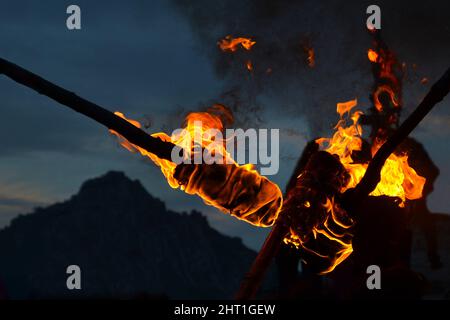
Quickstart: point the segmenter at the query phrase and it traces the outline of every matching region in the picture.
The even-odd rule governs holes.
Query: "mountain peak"
[[[83,183],[78,194],[73,197],[76,199],[84,201],[88,200],[93,201],[106,201],[114,203],[118,201],[122,202],[127,201],[131,203],[134,201],[142,203],[143,202],[151,202],[156,206],[164,206],[162,201],[153,197],[148,193],[139,180],[132,180],[120,171],[109,171],[105,174],[97,178],[90,179]]]
[[[10,226],[0,231],[0,250],[2,257],[0,268],[0,282],[4,283],[8,296],[20,299],[28,298],[83,297],[132,297],[140,293],[161,294],[175,298],[221,298],[230,297],[238,286],[241,278],[256,254],[234,238],[223,235],[210,227],[205,218],[200,212],[194,211],[190,214],[179,214],[167,209],[162,201],[151,196],[137,180],[131,180],[123,172],[111,171],[102,176],[86,181],[75,196],[64,202],[39,209],[34,213],[14,219]],[[68,291],[66,287],[66,267],[76,263],[83,271],[83,290]]]
[[[118,171],[108,171],[107,173],[101,176],[94,178],[88,180],[83,183],[80,189],[80,193],[86,192],[92,189],[97,188],[103,188],[108,185],[121,186],[132,188],[136,188],[139,187],[143,188],[139,181],[136,180],[134,181],[127,177],[124,172]]]

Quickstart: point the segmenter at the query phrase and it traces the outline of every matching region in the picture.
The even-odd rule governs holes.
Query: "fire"
[[[252,46],[256,44],[256,41],[254,41],[250,38],[246,38],[242,37],[233,38],[231,35],[227,35],[226,37],[218,42],[218,45],[222,51],[224,51],[235,52],[239,47],[239,45],[246,50],[251,50]]]
[[[346,127],[347,119],[343,116],[350,115],[351,110],[358,104],[356,99],[337,105],[337,111],[340,115],[340,119],[336,127],[336,131],[332,138],[322,138],[315,140],[323,147],[326,143],[325,151],[338,156],[341,162],[347,170],[350,175],[349,183],[341,190],[343,192],[348,189],[355,187],[362,178],[367,168],[368,163],[354,163],[352,156],[353,152],[360,151],[362,147],[362,129],[358,122],[361,112],[356,110],[350,117],[353,122]],[[421,198],[423,189],[426,179],[418,175],[414,169],[408,165],[408,155],[405,154],[401,155],[391,154],[384,165],[381,172],[381,180],[371,195],[376,196],[387,195],[385,196],[397,197],[401,199],[400,205],[403,206],[406,199],[412,200]],[[372,157],[382,144],[382,143],[372,147]]]
[[[394,53],[390,51],[379,39],[375,41],[376,50],[368,49],[368,59],[374,63],[373,68],[375,79],[375,87],[372,94],[374,109],[379,116],[386,122],[380,121],[371,136],[372,140],[372,157],[388,137],[397,124],[402,103],[401,98],[401,89],[402,67],[399,63]],[[394,197],[398,197],[403,201],[399,204],[403,206],[406,199],[412,200],[421,198],[423,189],[426,179],[418,175],[414,169],[408,165],[408,154],[398,154],[393,153],[386,161],[381,173],[381,180],[377,187],[372,193],[372,195],[385,195]],[[354,186],[364,174],[366,168],[365,164],[358,164],[353,171],[356,177],[350,187]],[[387,98],[381,102],[380,98],[383,95]],[[351,157],[347,157],[347,161],[351,161]]]
[[[314,49],[312,48],[308,48],[307,51],[307,62],[308,66],[312,68],[313,67],[315,66],[315,56]]]
[[[253,65],[251,61],[249,59],[246,64],[246,68],[250,71],[254,70],[253,69]]]
[[[313,68],[315,65],[315,51],[313,47],[312,46],[311,41],[307,38],[303,39],[302,39],[300,43],[301,49],[303,53],[302,57],[303,56],[308,67]]]
[[[349,223],[343,220],[341,222],[340,217],[347,215],[343,210],[335,204],[333,197],[331,200],[327,198],[327,202],[323,205],[329,214],[326,219],[324,223],[324,228],[314,228],[315,232],[324,236],[330,240],[335,242],[339,245],[340,249],[336,253],[334,259],[329,267],[325,270],[320,273],[325,274],[331,272],[353,252],[352,241],[351,242],[352,235],[346,231],[353,226],[353,221],[347,217]],[[336,227],[331,227],[330,223],[334,224],[342,230],[342,233],[336,233]],[[331,223],[330,221],[331,216]]]
[[[375,108],[379,112],[384,110],[379,98],[381,93],[389,94],[390,100],[394,107],[400,107],[401,103],[400,99],[401,91],[400,77],[393,71],[400,66],[399,65],[395,56],[392,52],[386,49],[379,48],[378,51],[371,49],[368,50],[368,58],[376,67],[376,74],[379,80],[376,85],[376,87],[373,92],[373,100]]]
[[[368,59],[372,62],[377,62],[378,57],[378,53],[375,51],[371,49],[369,49],[368,52]]]
[[[339,196],[342,187],[347,185],[350,176],[338,158],[325,151],[320,151],[312,154],[296,180],[295,186],[289,189],[283,206],[282,217],[286,219],[289,230],[284,236],[283,242],[299,249],[304,262],[310,265],[311,270],[324,274],[331,272],[353,252],[352,242],[354,221],[335,198]]]
[[[395,56],[392,52],[385,50],[380,49],[379,52],[374,52],[378,55],[376,61],[371,61],[377,63],[380,69],[379,72],[379,78],[385,80],[390,81],[392,86],[399,87],[399,80],[395,74],[394,70],[398,65],[398,63]],[[396,91],[398,90],[393,90]]]
[[[337,113],[341,116],[335,128],[335,132],[331,138],[322,138],[315,140],[324,150],[313,154],[305,168],[297,179],[295,187],[289,191],[283,206],[283,217],[289,221],[289,230],[284,237],[283,242],[293,246],[301,251],[306,263],[312,264],[312,269],[320,271],[320,274],[326,274],[331,272],[351,255],[353,251],[353,227],[355,222],[334,198],[348,189],[356,186],[365,174],[369,161],[362,163],[356,163],[353,159],[354,153],[362,150],[363,142],[361,137],[363,133],[359,120],[363,112],[353,110],[357,105],[357,99],[337,104]],[[400,199],[399,206],[403,206],[405,201],[421,198],[425,181],[408,163],[408,156],[404,154],[400,155],[392,154],[387,160],[381,171],[381,179],[371,196],[385,196],[396,197]],[[383,143],[373,144],[372,157]],[[337,159],[331,155],[338,155]]]
[[[129,151],[138,152],[142,155],[151,159],[155,164],[159,166],[163,174],[172,188],[179,188],[187,193],[200,196],[206,204],[216,207],[223,212],[228,213],[237,218],[259,227],[270,227],[277,218],[282,205],[282,194],[280,188],[269,180],[258,173],[251,164],[241,165],[237,164],[225,148],[226,140],[218,141],[209,133],[210,129],[224,130],[223,119],[230,120],[231,114],[221,106],[217,105],[206,112],[198,112],[187,114],[184,130],[176,131],[170,136],[163,132],[151,134],[153,137],[157,137],[165,141],[169,141],[182,148],[185,158],[195,159],[201,153],[207,152],[223,159],[222,164],[181,164],[177,165],[173,162],[159,158],[145,150],[131,143],[115,131],[109,130],[112,134],[118,137],[121,145]],[[140,122],[128,119],[120,112],[114,113],[141,129]],[[196,136],[200,136],[201,146],[193,144]]]
[[[325,220],[319,222],[312,228],[312,233],[299,232],[293,228],[290,228],[290,232],[283,240],[284,244],[293,245],[296,249],[301,249],[319,259],[329,261],[326,268],[318,273],[323,275],[331,272],[353,252],[352,241],[353,236],[349,230],[354,224],[353,220],[349,218],[346,213],[334,200],[334,198],[326,198],[326,202],[321,204],[322,208],[326,213]],[[330,250],[314,248],[309,247],[310,242],[312,246],[317,243],[320,237],[322,242],[326,241],[328,249],[333,248]],[[305,203],[306,208],[310,207]],[[328,252],[320,252],[323,250]]]
[[[384,109],[381,103],[379,98],[381,93],[387,93],[389,96],[392,103],[394,107],[399,107],[399,103],[392,88],[390,86],[386,85],[382,85],[378,86],[373,95],[373,100],[375,108],[380,112]]]

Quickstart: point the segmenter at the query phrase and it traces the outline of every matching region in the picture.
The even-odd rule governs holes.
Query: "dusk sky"
[[[119,110],[129,117],[151,122],[148,132],[165,131],[169,133],[181,125],[187,112],[200,110],[214,103],[227,103],[230,99],[224,93],[237,88],[243,104],[236,114],[236,126],[280,129],[280,172],[269,179],[284,187],[306,142],[314,137],[331,135],[338,118],[335,112],[336,103],[358,98],[358,106],[363,110],[370,106],[369,98],[372,82],[371,68],[366,53],[372,42],[365,28],[367,1],[349,2],[344,6],[334,1],[325,1],[320,6],[314,1],[279,1],[285,6],[283,10],[267,1],[228,1],[220,3],[209,1],[106,1],[0,1],[0,56],[24,67],[61,86],[112,111]],[[168,207],[179,212],[196,209],[204,213],[213,227],[226,234],[242,237],[248,246],[258,248],[268,231],[250,226],[203,204],[201,200],[170,188],[157,167],[150,162],[122,148],[103,126],[0,75],[0,133],[2,144],[0,155],[0,227],[7,225],[14,216],[31,212],[33,208],[64,200],[76,193],[83,182],[112,170],[124,171],[131,179],[139,179],[151,194],[163,200]],[[440,1],[418,4],[408,1],[397,2],[379,1],[382,13],[382,34],[385,41],[410,70],[409,78],[404,82],[404,116],[410,113],[429,89],[431,84],[450,66],[450,1]],[[450,189],[450,96],[437,106],[413,134],[424,146],[441,172],[429,201],[431,211],[450,213],[448,197]],[[222,54],[215,43],[228,34],[253,36],[257,42],[253,58],[254,76],[243,67],[239,55],[233,57]],[[66,7],[76,3],[81,9],[82,30],[69,31],[66,27]],[[301,41],[309,41],[315,50],[316,62],[312,69],[297,59]],[[273,46],[276,54],[271,55],[257,49]],[[272,75],[263,75],[258,69],[273,68]],[[425,76],[430,80],[422,85],[419,80]]]

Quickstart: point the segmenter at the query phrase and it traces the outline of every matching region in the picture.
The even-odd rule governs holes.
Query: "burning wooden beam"
[[[435,83],[419,105],[408,117],[386,142],[382,145],[373,158],[368,167],[361,181],[353,190],[349,189],[348,192],[351,198],[350,202],[354,200],[363,198],[370,194],[375,188],[380,180],[380,176],[381,170],[386,160],[419,124],[437,103],[443,100],[450,90],[450,67],[441,78]]]
[[[359,206],[376,187],[380,180],[381,174],[381,170],[386,160],[395,150],[400,143],[406,138],[431,110],[440,101],[447,95],[450,89],[450,67],[443,76],[433,85],[431,89],[416,109],[403,123],[399,128],[380,148],[369,165],[362,179],[355,188],[347,190],[342,200],[343,207],[347,210],[354,211],[351,209]],[[276,223],[250,268],[249,272],[245,276],[237,293],[234,298],[241,300],[253,299],[255,296],[270,265],[280,246],[284,236],[288,232],[289,227],[283,219],[283,215],[281,212]]]
[[[128,150],[138,151],[142,154],[152,159],[161,169],[170,185],[174,188],[182,188],[186,193],[199,196],[208,204],[249,223],[261,227],[268,227],[274,224],[282,205],[282,193],[278,186],[248,165],[238,165],[225,150],[220,150],[220,154],[226,157],[223,163],[217,164],[196,164],[191,162],[176,164],[172,159],[172,151],[179,152],[181,147],[177,143],[182,142],[184,137],[190,137],[191,133],[195,133],[196,118],[202,126],[196,129],[204,130],[203,125],[208,125],[208,121],[214,120],[209,124],[213,127],[221,120],[210,113],[206,118],[206,113],[191,113],[192,119],[187,122],[189,128],[185,129],[180,141],[175,140],[163,133],[158,133],[157,137],[151,136],[139,128],[138,122],[127,119],[119,113],[115,114],[60,87],[10,62],[0,58],[0,74],[4,74],[15,81],[36,91],[100,123],[108,128],[112,134],[118,135]],[[207,149],[212,140],[202,139],[202,147],[201,152],[203,155],[203,147]],[[183,145],[184,151],[191,151],[192,147]]]

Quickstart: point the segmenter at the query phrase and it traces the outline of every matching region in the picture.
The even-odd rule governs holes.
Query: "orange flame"
[[[246,64],[246,68],[250,71],[254,70],[253,69],[253,65],[251,61],[249,59]]]
[[[254,41],[250,38],[246,38],[242,37],[233,38],[231,35],[227,35],[226,37],[218,42],[218,45],[222,51],[236,52],[235,51],[239,48],[239,44],[243,49],[249,50],[253,47],[252,46],[256,44],[256,41]]]
[[[368,59],[372,62],[377,62],[378,57],[378,53],[372,49],[369,49],[367,55],[368,53]]]
[[[136,145],[131,143],[115,131],[109,130],[112,134],[118,137],[121,145],[129,151],[136,152],[151,159],[159,167],[172,188],[180,188],[189,194],[195,194],[201,197],[205,203],[248,223],[261,227],[270,227],[277,218],[282,205],[282,193],[278,186],[266,178],[258,174],[251,164],[238,165],[227,151],[225,147],[225,140],[217,141],[215,136],[211,134],[209,129],[216,129],[222,131],[224,128],[221,117],[214,112],[225,112],[216,105],[216,108],[206,112],[200,112],[190,113],[185,120],[185,129],[170,136],[164,133],[156,133],[151,135],[165,141],[169,141],[182,148],[187,158],[194,158],[199,152],[219,155],[223,160],[223,164],[176,164],[170,161],[161,159]],[[140,128],[140,123],[134,120],[127,119],[121,112],[114,113]],[[200,149],[193,144],[199,134],[202,144]]]
[[[373,94],[373,99],[375,108],[380,112],[384,109],[379,99],[380,94],[383,93],[387,93],[389,96],[392,103],[394,107],[399,107],[399,103],[391,87],[387,85],[379,85]]]
[[[353,236],[349,229],[353,226],[354,222],[349,218],[347,214],[334,200],[334,198],[327,198],[325,203],[321,205],[327,214],[325,220],[317,223],[312,229],[312,236],[316,241],[320,237],[322,242],[326,241],[330,244],[327,246],[336,248],[330,252],[319,252],[320,250],[308,247],[308,241],[311,235],[308,233],[300,233],[291,227],[289,233],[282,241],[286,244],[292,245],[298,249],[301,249],[322,259],[329,260],[328,267],[318,274],[324,275],[331,272],[353,252],[352,241]]]
[[[315,65],[315,56],[314,49],[312,48],[308,48],[307,51],[307,63],[309,67],[313,68]]]
[[[327,197],[325,203],[311,211],[311,203],[301,197],[308,197],[308,188],[302,181],[303,172],[298,178],[297,186],[307,189],[303,191],[294,191],[288,196],[285,202],[288,216],[289,210],[300,211],[300,217],[306,216],[313,225],[291,226],[283,240],[285,244],[290,244],[310,255],[310,259],[318,259],[325,262],[326,268],[319,274],[326,274],[332,271],[353,253],[352,241],[353,237],[352,227],[354,222],[344,209],[332,198]],[[362,149],[362,128],[358,121],[363,112],[359,111],[351,111],[357,106],[357,99],[337,104],[337,113],[341,116],[335,128],[337,130],[331,138],[322,138],[315,140],[329,153],[338,156],[341,163],[349,175],[348,183],[341,188],[340,192],[356,186],[364,175],[369,163],[355,163],[352,158],[353,153]],[[400,198],[399,206],[404,206],[405,201],[421,198],[426,179],[420,176],[416,172],[408,163],[408,156],[392,154],[387,160],[381,171],[381,179],[376,188],[370,195],[379,196],[383,195]],[[372,146],[372,157],[383,143]],[[307,176],[304,181],[315,180]],[[301,194],[306,191],[306,195]],[[346,123],[350,120],[350,124]]]
[[[352,124],[346,127],[346,119],[343,117],[345,113],[349,114],[352,108],[356,106],[357,100],[355,99],[342,104],[338,104],[337,110],[340,115],[340,119],[336,127],[336,131],[332,138],[320,138],[315,141],[321,145],[327,144],[325,151],[338,156],[341,162],[347,170],[351,177],[349,184],[341,191],[343,192],[349,188],[355,187],[362,178],[367,168],[368,163],[354,163],[352,156],[353,152],[362,150],[362,129],[358,122],[361,112],[356,110],[351,116]],[[406,199],[412,200],[421,198],[423,189],[426,179],[418,175],[414,169],[408,165],[408,154],[401,155],[391,154],[384,164],[381,173],[381,180],[371,195],[376,196],[387,195],[385,196],[397,197],[401,199],[400,205],[403,206]],[[372,157],[381,145],[381,144],[372,149]]]
[[[399,77],[395,74],[394,69],[398,67],[399,65],[394,54],[391,51],[380,48],[378,52],[372,49],[368,49],[368,58],[372,63],[376,63],[379,69],[379,79],[383,81],[386,84],[379,85],[373,93],[374,100],[376,100],[374,103],[377,110],[380,111],[383,109],[379,101],[378,96],[381,92],[386,92],[390,95],[392,103],[394,104],[394,107],[398,107],[401,103],[396,95],[399,95],[401,90],[399,81]]]

